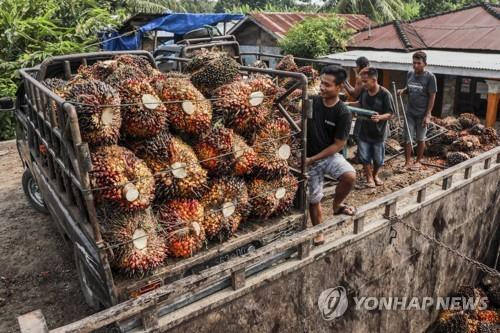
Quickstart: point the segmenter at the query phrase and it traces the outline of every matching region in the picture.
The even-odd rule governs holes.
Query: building
[[[240,44],[240,51],[246,53],[256,53],[281,54],[281,50],[278,46],[278,41],[285,36],[289,29],[306,18],[313,17],[318,17],[330,15],[325,13],[251,13],[227,32],[234,35]],[[343,14],[338,15],[345,18],[347,27],[357,31],[367,27],[372,24],[371,20],[364,15]],[[254,61],[256,57],[248,56],[244,56],[243,60],[246,64]],[[270,60],[269,66],[274,67],[276,60]]]
[[[355,67],[354,60],[361,55],[366,56],[376,68],[381,69],[381,84],[392,89],[393,80],[401,88],[404,84],[407,72],[411,67],[411,53],[417,50],[424,50],[428,55],[429,70],[437,74],[438,92],[434,114],[441,117],[466,112],[472,112],[486,119],[487,125],[493,125],[499,115],[500,83],[500,6],[485,3],[474,5],[457,10],[442,13],[408,22],[396,21],[362,30],[355,35],[348,46],[348,52],[329,55],[326,58],[335,63],[350,67]]]

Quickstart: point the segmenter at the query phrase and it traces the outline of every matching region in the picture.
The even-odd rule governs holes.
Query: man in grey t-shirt
[[[413,54],[413,71],[408,72],[406,88],[398,90],[398,94],[408,93],[408,102],[406,112],[407,123],[405,125],[405,135],[406,139],[405,152],[405,159],[406,157],[405,167],[415,170],[420,169],[425,147],[425,142],[427,127],[430,122],[431,112],[434,106],[437,89],[436,76],[425,69],[427,56],[423,51],[418,51]],[[417,156],[415,164],[413,166],[411,157],[412,151],[410,136],[417,140]]]

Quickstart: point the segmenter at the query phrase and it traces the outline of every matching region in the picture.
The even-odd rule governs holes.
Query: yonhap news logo
[[[354,305],[354,310],[358,311],[389,310],[404,311],[413,310],[428,310],[431,308],[438,310],[485,310],[488,305],[486,297],[406,297],[371,297],[361,296],[352,298]],[[331,321],[342,316],[346,311],[349,305],[346,288],[342,286],[338,286],[324,290],[319,296],[318,301],[318,305],[321,315],[324,320]]]
[[[347,293],[345,288],[339,285],[338,287],[327,289],[323,291],[320,295],[318,299],[318,305],[322,316],[324,320],[330,321],[343,315],[347,309],[348,305]]]

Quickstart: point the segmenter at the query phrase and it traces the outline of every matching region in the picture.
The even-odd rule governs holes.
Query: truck
[[[80,65],[90,65],[98,61],[104,61],[125,53],[145,58],[156,69],[164,60],[146,51],[116,51],[89,53],[50,57],[37,66],[19,70],[23,81],[15,100],[3,99],[0,104],[3,110],[14,109],[16,120],[16,143],[20,158],[25,169],[22,179],[23,189],[30,204],[38,211],[50,214],[57,229],[67,245],[72,248],[82,292],[88,305],[96,311],[129,301],[164,286],[172,286],[172,292],[155,301],[155,312],[166,314],[231,285],[237,286],[242,275],[251,276],[295,254],[298,249],[256,257],[249,257],[244,265],[240,260],[259,249],[268,247],[278,240],[306,228],[307,220],[306,208],[307,196],[305,188],[306,182],[305,149],[301,150],[298,168],[292,168],[292,172],[299,180],[299,189],[296,197],[294,209],[286,216],[264,220],[250,220],[240,227],[235,236],[223,243],[209,243],[205,249],[189,258],[180,260],[168,260],[168,264],[145,276],[126,277],[115,274],[110,264],[113,249],[104,241],[89,176],[92,166],[89,144],[82,140],[75,105],[61,98],[42,83],[47,78],[58,78],[71,79]],[[297,82],[276,101],[276,109],[293,127],[301,146],[305,147],[305,132],[307,115],[310,105],[307,93],[307,79],[304,74],[242,66],[240,70],[243,75],[262,74],[277,78],[293,78]],[[231,54],[240,62],[237,41],[214,37],[211,41],[203,38],[184,42],[183,51],[167,61],[173,62],[178,69],[194,49],[210,47],[234,50]],[[296,88],[302,89],[302,105],[301,126],[297,125],[280,103]],[[141,325],[141,315],[121,323],[122,331],[131,330]],[[230,268],[233,262],[239,264],[240,268]],[[173,68],[159,66],[167,72]],[[214,276],[217,267],[221,267],[221,271]]]

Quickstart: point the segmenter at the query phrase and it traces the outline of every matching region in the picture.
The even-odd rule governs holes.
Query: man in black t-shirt
[[[383,184],[383,182],[378,176],[378,172],[384,164],[385,152],[385,141],[387,138],[387,122],[391,119],[394,112],[392,96],[388,90],[378,84],[378,73],[376,69],[372,67],[368,67],[361,76],[364,88],[357,103],[352,103],[362,108],[378,112],[369,119],[360,119],[360,129],[358,139],[358,158],[363,165],[366,178],[366,186],[372,188]]]
[[[310,166],[309,173],[309,208],[312,224],[316,225],[322,222],[321,200],[323,196],[323,182],[325,173],[340,181],[336,188],[333,204],[333,214],[342,214],[355,215],[355,208],[342,204],[355,183],[356,175],[354,168],[348,163],[340,152],[345,145],[349,135],[351,125],[352,115],[344,103],[340,100],[339,95],[347,75],[345,70],[337,66],[328,66],[322,69],[321,76],[320,95],[313,97],[313,117],[307,121],[307,165]],[[316,245],[324,243],[324,235],[319,235],[313,240]]]

